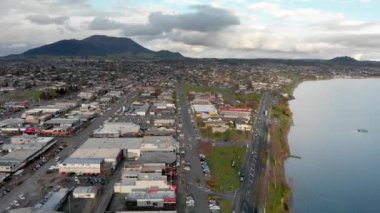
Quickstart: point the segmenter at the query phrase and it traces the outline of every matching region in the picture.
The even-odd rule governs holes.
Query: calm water
[[[289,141],[292,154],[301,156],[303,159],[288,159],[285,166],[287,177],[292,180],[293,190],[293,205],[295,213],[337,213],[380,212],[380,79],[367,79],[365,80],[336,80],[309,82],[302,83],[295,91],[294,95],[296,99],[290,102],[290,107],[293,113],[294,125],[289,132]],[[368,129],[368,133],[357,133],[358,128]]]

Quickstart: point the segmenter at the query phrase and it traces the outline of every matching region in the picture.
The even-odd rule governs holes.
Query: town
[[[278,104],[279,97],[289,97],[293,87],[302,81],[338,78],[360,78],[379,77],[380,68],[376,66],[355,66],[322,62],[293,61],[281,60],[187,59],[175,60],[67,58],[61,59],[0,62],[0,212],[32,212],[36,209],[46,212],[114,212],[137,211],[176,212],[254,212],[258,205],[258,185],[262,170],[261,151],[265,149],[269,108]]]

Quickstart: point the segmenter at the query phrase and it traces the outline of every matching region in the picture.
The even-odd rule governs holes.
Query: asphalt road
[[[180,145],[181,149],[185,150],[185,155],[181,156],[181,161],[183,160],[189,163],[191,170],[189,171],[184,170],[182,164],[179,173],[179,179],[185,182],[179,181],[178,189],[177,210],[179,212],[209,212],[208,201],[208,194],[205,188],[201,186],[205,184],[204,175],[202,171],[199,157],[198,148],[196,137],[197,137],[197,133],[191,121],[191,115],[189,105],[186,99],[184,93],[183,88],[180,84],[177,88],[177,94],[179,98],[179,105],[181,108],[181,117],[180,121],[182,121],[182,130],[185,138],[180,140]],[[191,195],[195,201],[195,207],[185,207],[185,199],[187,195]]]
[[[110,110],[106,111],[103,115],[98,117],[91,121],[90,125],[75,136],[61,139],[64,141],[68,142],[70,145],[61,151],[58,156],[60,156],[62,160],[67,157],[89,138],[89,136],[93,131],[101,126],[105,120],[106,120],[125,104],[127,100],[134,96],[135,94],[130,93],[121,98],[118,103],[113,105]],[[29,195],[33,195],[37,192],[41,191],[42,187],[39,183],[40,178],[45,175],[49,167],[56,164],[55,160],[52,159],[40,168],[32,175],[25,181],[20,185],[12,189],[10,193],[5,196],[0,198],[0,212],[4,212],[7,207],[15,200],[16,200],[21,193],[25,194],[27,200]],[[23,206],[19,206],[19,208]]]
[[[247,153],[246,157],[242,171],[244,171],[244,181],[240,185],[235,197],[234,208],[234,212],[238,213],[240,212],[247,213],[256,212],[257,204],[253,202],[256,191],[258,187],[258,179],[262,171],[262,167],[261,160],[259,155],[262,148],[264,148],[267,138],[267,116],[265,116],[265,111],[269,109],[274,98],[270,93],[266,93],[263,97],[258,111],[258,116],[253,131],[252,142],[247,149]]]

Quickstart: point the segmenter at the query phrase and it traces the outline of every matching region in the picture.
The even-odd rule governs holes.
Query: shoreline
[[[266,171],[263,177],[261,191],[264,190],[263,186],[270,189],[274,179],[275,189],[283,187],[281,190],[274,190],[274,192],[280,191],[280,193],[273,194],[270,190],[266,190],[265,199],[263,206],[267,212],[279,212],[286,213],[293,212],[293,194],[292,183],[290,179],[288,179],[285,170],[285,162],[291,154],[289,141],[288,140],[288,135],[293,124],[293,115],[288,102],[295,99],[294,92],[302,83],[312,81],[346,80],[361,80],[380,79],[378,78],[367,78],[364,77],[360,78],[337,78],[315,79],[299,79],[284,89],[284,93],[288,95],[288,97],[280,96],[279,100],[277,105],[272,107],[273,109],[280,108],[279,114],[277,109],[277,114],[270,113],[271,123],[269,129],[269,135],[266,167]]]
[[[268,147],[266,153],[265,171],[261,177],[262,181],[261,190],[260,191],[265,193],[264,200],[260,201],[265,209],[265,212],[271,212],[275,213],[279,212],[284,213],[292,212],[292,191],[291,184],[286,177],[285,168],[285,162],[291,154],[290,151],[290,147],[288,141],[288,136],[291,126],[293,126],[293,114],[289,106],[289,101],[294,100],[293,94],[296,88],[302,83],[308,81],[317,81],[321,79],[297,79],[297,80],[285,88],[284,89],[284,93],[279,97],[277,105],[271,107],[269,115],[271,121],[268,130]],[[330,80],[328,79],[322,79],[324,80]]]

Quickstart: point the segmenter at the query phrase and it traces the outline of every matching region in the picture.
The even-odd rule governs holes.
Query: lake
[[[293,192],[293,210],[297,213],[346,213],[369,212],[380,212],[380,171],[379,167],[380,159],[380,79],[333,79],[335,80],[303,82],[294,92],[295,100],[289,102],[293,117],[294,124],[291,128],[288,137],[291,154],[303,157],[300,159],[288,159],[285,164],[286,174],[291,183]],[[366,129],[369,133],[359,133],[357,129]]]

